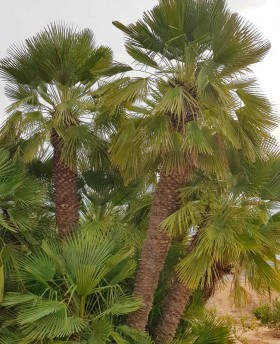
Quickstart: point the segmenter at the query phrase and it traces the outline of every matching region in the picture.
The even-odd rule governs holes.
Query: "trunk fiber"
[[[77,227],[79,219],[79,209],[78,188],[77,184],[78,178],[77,172],[68,167],[61,159],[62,143],[61,139],[54,129],[52,133],[51,141],[53,148],[53,180],[55,192],[55,207],[56,221],[58,232],[60,237],[64,237],[68,235]]]
[[[160,344],[164,343],[169,340],[172,340],[175,336],[178,325],[187,305],[190,300],[192,296],[193,291],[184,286],[180,281],[175,272],[174,274],[171,288],[166,296],[163,311],[162,316],[154,332],[155,338],[156,343]],[[186,254],[190,253],[196,245],[198,238],[198,231],[193,237],[186,250]]]
[[[148,229],[141,256],[139,269],[137,273],[133,295],[141,299],[143,303],[141,308],[128,316],[128,325],[136,329],[144,331],[148,320],[149,313],[152,307],[154,297],[154,293],[157,287],[160,273],[162,271],[171,241],[170,237],[166,232],[161,231],[159,227],[163,220],[180,208],[180,201],[178,195],[178,189],[184,185],[188,178],[187,170],[182,173],[175,173],[168,175],[161,174],[160,179],[153,198]]]
[[[155,343],[162,344],[174,338],[181,318],[185,310],[187,304],[193,292],[193,291],[185,287],[179,280],[175,275],[172,285],[171,289],[167,295],[165,301],[162,318],[161,319],[155,330]]]
[[[204,303],[208,303],[206,302],[214,295],[217,284],[227,275],[230,274],[231,270],[231,267],[227,266],[228,267],[219,266],[221,265],[216,265],[212,273],[212,281],[210,285],[205,285],[203,291],[203,299]]]
[[[192,295],[192,291],[183,285],[177,277],[175,277],[172,285],[171,289],[166,297],[162,318],[161,319],[155,330],[156,343],[161,344],[166,343],[174,338],[180,321],[187,306],[190,300]],[[205,285],[203,292],[203,300],[205,304],[214,293],[218,282],[222,280],[222,278],[230,272],[230,268],[224,268],[220,266],[216,266],[213,270],[212,282],[211,285]]]

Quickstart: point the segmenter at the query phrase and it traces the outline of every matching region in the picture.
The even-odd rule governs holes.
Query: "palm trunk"
[[[61,139],[55,130],[52,131],[51,141],[53,149],[53,180],[55,192],[55,205],[56,221],[58,232],[60,237],[64,237],[68,235],[77,227],[79,219],[79,209],[78,188],[77,184],[78,178],[77,172],[68,167],[61,159],[62,143]]]
[[[162,317],[159,323],[156,328],[155,333],[156,343],[161,344],[166,343],[174,338],[181,318],[192,295],[193,291],[183,285],[177,277],[175,277],[171,289],[166,298]],[[218,282],[222,280],[222,278],[230,272],[230,268],[227,267],[225,268],[218,266],[213,269],[213,273],[211,285],[205,285],[203,292],[203,300],[205,304],[214,293]]]
[[[162,271],[170,245],[171,239],[169,235],[159,229],[160,224],[170,215],[180,208],[180,203],[177,190],[187,181],[188,175],[188,171],[181,173],[175,173],[168,175],[161,174],[160,179],[153,198],[146,240],[145,240],[141,256],[140,263],[136,278],[134,291],[133,295],[141,299],[143,304],[141,308],[128,316],[128,325],[136,329],[144,331],[148,320],[149,313],[152,307],[154,297],[154,293],[157,287],[160,273]]]
[[[162,316],[160,321],[155,330],[155,343],[162,344],[174,338],[181,318],[185,310],[186,306],[192,295],[193,291],[185,287],[175,275],[172,285],[171,289],[168,293],[166,297]]]
[[[193,291],[183,285],[180,281],[175,272],[174,275],[171,288],[166,296],[162,316],[154,332],[155,338],[156,343],[162,344],[169,340],[174,339],[178,325],[188,303],[193,293]],[[186,254],[190,253],[196,245],[198,238],[198,231],[193,237],[186,250]]]
[[[209,285],[205,285],[203,291],[203,299],[204,303],[208,303],[206,302],[214,295],[217,284],[227,275],[230,274],[231,268],[232,267],[226,266],[228,267],[223,267],[217,264],[213,270],[211,284]]]

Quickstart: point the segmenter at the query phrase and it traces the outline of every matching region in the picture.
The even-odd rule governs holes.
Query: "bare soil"
[[[254,308],[261,304],[267,303],[271,303],[273,299],[278,298],[280,299],[280,295],[275,294],[270,297],[266,296],[261,296],[251,289],[243,282],[242,285],[247,291],[249,295],[249,303],[245,306],[241,308],[238,308],[233,305],[231,294],[231,282],[226,282],[221,286],[217,289],[215,294],[209,301],[207,305],[209,309],[215,309],[217,316],[230,316],[236,319],[240,319],[244,316],[252,316],[252,312]],[[280,344],[280,338],[273,338],[273,331],[267,328],[263,327],[259,327],[255,330],[251,331],[247,331],[241,335],[243,340],[239,343],[250,344]]]
[[[272,331],[266,328],[261,327],[256,331],[249,332],[244,335],[244,337],[247,341],[247,343],[245,344],[275,344],[280,343],[280,338],[274,338],[273,335]]]

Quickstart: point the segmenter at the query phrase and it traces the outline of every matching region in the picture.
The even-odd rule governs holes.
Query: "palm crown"
[[[58,24],[53,24],[32,38],[26,40],[25,44],[12,46],[8,52],[8,57],[1,61],[1,75],[7,82],[6,93],[12,102],[8,109],[10,115],[2,131],[2,138],[10,141],[19,138],[24,139],[23,144],[19,146],[19,153],[23,154],[24,160],[31,160],[37,152],[46,151],[45,143],[50,140],[53,128],[63,140],[62,156],[64,161],[72,168],[76,168],[76,158],[86,158],[86,150],[100,143],[93,129],[92,121],[94,113],[94,107],[90,92],[97,84],[101,75],[109,75],[122,71],[126,67],[113,63],[112,51],[108,48],[103,46],[96,46],[93,34],[90,30],[77,31],[74,27],[68,27]]]
[[[50,153],[47,142],[51,144],[53,151],[53,177],[55,192],[56,216],[58,229],[62,236],[77,226],[79,215],[79,204],[77,184],[77,171],[89,166],[90,157],[94,156],[94,152],[104,148],[102,137],[97,135],[94,125],[95,104],[90,94],[97,85],[101,75],[109,76],[127,69],[125,66],[113,63],[112,51],[104,46],[96,47],[93,34],[90,30],[77,31],[74,27],[66,27],[60,24],[53,24],[21,45],[14,45],[8,52],[8,58],[2,60],[0,66],[2,77],[7,81],[6,92],[12,102],[8,109],[10,115],[1,131],[2,142],[6,145],[16,147],[16,153],[25,161],[31,161],[34,157]]]
[[[224,1],[186,1],[180,0],[174,1],[164,0],[152,10],[144,14],[143,19],[126,26],[118,22],[113,23],[126,34],[126,49],[143,72],[147,71],[147,77],[134,78],[117,81],[108,100],[111,105],[122,102],[125,106],[138,101],[137,107],[129,109],[142,114],[143,120],[135,119],[133,124],[129,124],[121,132],[113,152],[116,162],[133,175],[134,171],[131,165],[142,165],[135,155],[128,161],[132,151],[141,152],[153,161],[158,158],[168,171],[185,166],[187,160],[192,159],[197,167],[218,171],[225,162],[224,155],[227,146],[243,150],[251,160],[255,160],[261,142],[269,137],[269,131],[277,124],[269,101],[258,89],[255,79],[251,79],[249,66],[262,60],[270,47],[269,42],[263,39],[255,28],[238,15],[229,11]],[[125,135],[133,141],[129,148],[123,142]]]

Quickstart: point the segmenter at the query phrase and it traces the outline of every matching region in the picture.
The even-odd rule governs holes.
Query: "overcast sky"
[[[94,31],[98,44],[104,44],[110,46],[114,51],[116,60],[123,62],[130,62],[123,47],[123,37],[121,32],[111,25],[112,21],[116,20],[126,23],[130,23],[141,17],[143,11],[151,8],[158,2],[156,0],[49,0],[1,0],[0,25],[0,58],[4,57],[9,46],[15,42],[19,42],[39,31],[50,22],[60,20],[75,24],[81,28],[88,27]],[[278,85],[280,78],[280,70],[279,66],[280,56],[279,21],[280,0],[229,0],[229,4],[234,10],[239,12],[254,23],[265,37],[271,41],[272,45],[271,51],[264,61],[255,67],[255,71],[259,79],[261,86],[275,106],[276,111],[280,114],[280,88]],[[7,104],[4,94],[4,84],[0,83],[0,116],[3,120],[4,110]],[[280,127],[276,135],[280,138]]]

